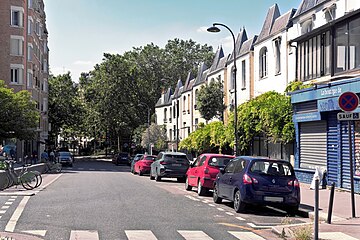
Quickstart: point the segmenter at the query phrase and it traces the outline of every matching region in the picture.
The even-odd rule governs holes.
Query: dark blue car
[[[295,214],[298,209],[300,202],[300,188],[299,183],[295,176],[293,168],[289,162],[282,160],[277,160],[261,157],[255,157],[239,156],[228,163],[225,169],[221,169],[215,180],[214,185],[213,199],[215,203],[221,203],[222,199],[226,199],[234,202],[234,208],[236,212],[243,212],[248,204],[259,205],[267,205],[281,208],[285,210],[291,215]]]

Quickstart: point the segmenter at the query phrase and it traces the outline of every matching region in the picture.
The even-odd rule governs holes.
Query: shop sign
[[[319,112],[312,112],[314,113],[309,113],[297,114],[293,115],[293,120],[295,123],[298,122],[305,122],[321,120],[321,116]]]
[[[357,120],[360,120],[360,114],[358,113],[339,113],[337,115],[337,119],[340,121]]]

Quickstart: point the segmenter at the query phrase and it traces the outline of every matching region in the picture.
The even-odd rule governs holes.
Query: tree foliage
[[[223,112],[225,108],[225,106],[223,100],[224,97],[223,86],[222,82],[219,80],[213,80],[215,81],[210,81],[210,83],[202,86],[201,87],[197,95],[197,106],[200,113],[203,118],[207,121],[208,121],[215,117],[220,118],[222,118]]]
[[[165,126],[156,125],[154,122],[153,124],[151,124],[149,128],[145,130],[142,134],[142,140],[141,145],[145,148],[146,148],[150,145],[148,144],[154,144],[155,149],[156,149],[160,150],[165,148],[166,146],[167,141],[166,128]]]
[[[14,93],[13,89],[6,87],[4,81],[0,81],[0,104],[2,108],[2,111],[0,119],[0,139],[12,138],[16,138],[20,140],[32,140],[35,136],[35,131],[38,124],[39,118],[39,113],[36,107],[36,103],[32,100],[30,92],[24,90]]]
[[[289,83],[285,90],[286,93],[295,91],[308,88],[313,87],[313,84],[312,83],[308,84],[303,84],[303,82],[301,81],[293,81]]]

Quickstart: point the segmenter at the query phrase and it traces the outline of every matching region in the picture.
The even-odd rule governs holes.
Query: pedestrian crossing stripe
[[[31,230],[27,231],[23,231],[23,233],[28,233],[34,235],[40,236],[43,237],[45,236],[47,231],[45,230]]]
[[[99,238],[98,231],[84,230],[73,230],[72,232],[71,230],[70,239],[68,240],[98,240]]]
[[[183,236],[186,240],[194,239],[199,240],[212,240],[212,238],[207,235],[207,234],[202,231],[178,231],[179,234]]]
[[[125,233],[126,234],[128,239],[135,240],[144,240],[142,239],[151,240],[157,240],[157,239],[153,233],[149,230],[126,230]]]

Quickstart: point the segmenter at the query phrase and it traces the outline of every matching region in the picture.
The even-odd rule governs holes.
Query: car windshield
[[[62,156],[71,156],[71,153],[69,152],[59,152],[59,155]]]
[[[259,160],[253,162],[250,169],[250,172],[265,175],[286,176],[290,176],[294,175],[293,169],[290,164],[290,163],[287,162],[266,160]]]
[[[232,158],[228,157],[212,157],[209,161],[208,165],[218,167],[225,167]]]
[[[147,156],[142,160],[148,160],[155,161],[156,157],[152,156]]]

